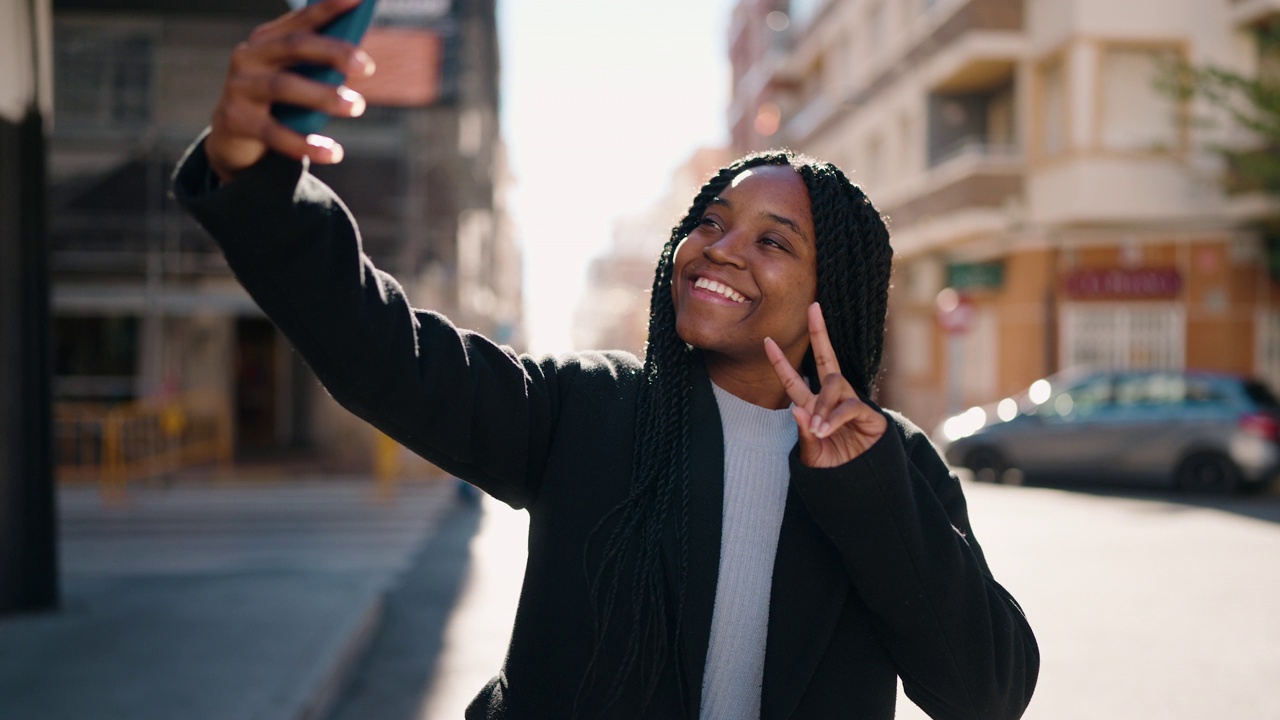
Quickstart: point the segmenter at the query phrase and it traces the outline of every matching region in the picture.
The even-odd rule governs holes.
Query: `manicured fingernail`
[[[373,74],[376,70],[376,65],[368,53],[362,50],[357,50],[352,57],[348,74],[357,77],[367,77]]]
[[[319,159],[328,163],[339,163],[343,159],[344,153],[342,146],[330,138],[324,136],[312,134],[307,136],[306,141],[309,145],[319,150]]]
[[[811,421],[809,431],[812,434],[816,434],[819,430],[823,423],[823,420],[820,416],[814,415]]]
[[[344,86],[338,89],[338,93],[342,99],[349,104],[349,113],[350,117],[359,117],[365,112],[367,105],[365,100],[361,94]]]

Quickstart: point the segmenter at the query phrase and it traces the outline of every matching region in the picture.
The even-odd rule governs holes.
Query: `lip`
[[[733,307],[744,307],[752,303],[752,298],[738,288],[734,284],[712,274],[706,273],[691,273],[686,282],[690,297],[705,302]],[[733,300],[719,293],[703,288],[695,287],[696,282],[700,279],[704,279],[718,283],[731,288],[746,300],[742,302]]]

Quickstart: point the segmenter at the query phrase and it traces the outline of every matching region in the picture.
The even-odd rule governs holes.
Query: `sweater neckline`
[[[762,450],[788,452],[796,441],[798,435],[796,423],[790,406],[777,410],[760,407],[739,398],[713,383],[712,388],[720,413],[726,444],[747,443]]]

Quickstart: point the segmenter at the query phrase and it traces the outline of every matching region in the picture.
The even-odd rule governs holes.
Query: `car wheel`
[[[1189,492],[1212,493],[1223,493],[1236,491],[1240,484],[1240,472],[1233,462],[1223,454],[1212,452],[1200,452],[1187,457],[1177,469],[1176,480],[1179,487]]]
[[[969,454],[966,464],[973,473],[974,479],[980,482],[998,483],[1003,481],[1009,469],[1009,464],[1000,452],[991,448],[977,448]]]

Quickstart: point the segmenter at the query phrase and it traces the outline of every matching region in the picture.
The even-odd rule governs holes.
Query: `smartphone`
[[[321,34],[359,45],[373,18],[376,0],[363,0],[359,5],[319,29]],[[283,103],[275,103],[271,112],[282,124],[304,135],[317,132],[329,121],[329,115],[321,111]],[[301,64],[291,68],[291,70],[311,79],[337,86],[344,82],[345,75],[332,67],[308,64]],[[322,0],[308,0],[308,6]]]

